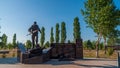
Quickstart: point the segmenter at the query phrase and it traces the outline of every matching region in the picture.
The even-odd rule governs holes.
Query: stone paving
[[[2,59],[1,57],[0,62],[0,68],[117,68],[117,60],[114,60],[102,58],[96,59],[98,58],[86,58],[82,60],[68,61],[58,61],[57,59],[53,59],[49,61],[42,64],[24,64],[18,63],[16,58],[8,58]]]

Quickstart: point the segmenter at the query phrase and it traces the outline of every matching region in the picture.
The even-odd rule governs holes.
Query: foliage
[[[74,27],[74,31],[73,35],[74,37],[74,41],[76,41],[76,39],[81,39],[81,35],[80,28],[79,18],[77,17],[75,17],[73,25]]]
[[[50,47],[50,45],[49,41],[47,41],[44,46],[46,48]]]
[[[99,50],[103,50],[104,48],[104,44],[105,43],[101,42],[99,44]]]
[[[8,43],[7,46],[7,48],[12,49],[13,48],[13,44],[12,43]]]
[[[66,27],[65,22],[62,22],[61,25],[61,43],[65,43],[66,39],[67,35],[66,37]]]
[[[25,45],[27,49],[31,49],[32,45],[32,42],[29,40],[27,40],[26,43],[26,45]]]
[[[51,43],[55,42],[54,41],[54,37],[53,28],[52,26],[51,31],[50,42]]]
[[[14,48],[17,46],[16,41],[16,34],[14,34],[13,39],[13,43],[12,44]]]
[[[68,43],[71,43],[70,39],[69,41],[68,39]]]
[[[88,40],[87,43],[87,47],[89,50],[92,49],[92,44],[90,40]]]
[[[59,34],[60,32],[59,27],[59,23],[57,23],[56,26],[56,36],[55,34],[56,43],[59,43]]]
[[[115,31],[110,33],[109,37],[107,41],[107,44],[110,45],[115,45],[120,43],[120,37],[119,39],[120,34],[118,30]]]
[[[98,57],[98,46],[102,36],[104,38],[104,42],[106,46],[106,41],[108,37],[110,34],[111,33],[112,33],[117,29],[115,29],[120,23],[120,10],[116,9],[115,4],[114,6],[113,0],[87,0],[85,3],[85,10],[81,10],[86,22],[88,25],[88,27],[92,28],[94,32],[98,35],[98,39],[96,43],[96,48],[97,52],[96,56]]]
[[[89,40],[85,41],[83,43],[83,48],[86,49],[93,50],[97,47],[95,45],[96,41],[92,41]],[[103,42],[100,42],[99,46],[99,50],[105,49],[104,48]]]
[[[87,45],[87,41],[84,41],[83,43],[83,47],[84,49],[88,49]]]
[[[115,45],[116,40],[117,39],[111,36],[108,40],[107,42],[108,46],[111,46]],[[110,49],[107,49],[107,55],[109,56],[113,54],[114,50],[112,48],[108,48]]]
[[[96,46],[96,41],[92,41],[92,49],[95,49],[96,48],[95,44]]]
[[[109,37],[107,41],[108,46],[112,46],[119,45],[120,43],[119,35],[120,37],[120,35],[118,30],[115,31],[110,33],[112,34],[109,35]],[[112,55],[114,51],[112,48],[109,48],[107,51],[107,55]]]
[[[115,51],[111,48],[109,48],[107,52],[107,56],[108,54],[109,56],[113,54],[114,52]]]
[[[8,35],[4,34],[2,36],[2,41],[1,45],[2,43],[1,48],[6,48],[7,46],[7,36]]]
[[[120,44],[120,38],[116,38],[116,43],[117,45]]]
[[[41,47],[43,47],[45,39],[45,29],[46,28],[42,27],[41,32],[41,37],[40,41]]]

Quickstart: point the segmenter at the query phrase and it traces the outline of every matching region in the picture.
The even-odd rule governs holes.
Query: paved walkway
[[[58,61],[57,59],[53,59],[45,63],[41,64],[22,64],[17,62],[16,58],[8,58],[4,59],[0,59],[0,68],[117,68],[117,60],[103,59],[98,59],[94,58],[90,59],[87,58],[82,60],[70,61]]]
[[[0,58],[0,64],[17,64],[18,63],[17,58]]]

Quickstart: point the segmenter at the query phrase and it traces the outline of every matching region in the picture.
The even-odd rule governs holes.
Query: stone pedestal
[[[76,39],[76,46],[75,50],[76,48],[75,52],[76,50],[75,54],[77,59],[83,59],[83,50],[82,39]]]

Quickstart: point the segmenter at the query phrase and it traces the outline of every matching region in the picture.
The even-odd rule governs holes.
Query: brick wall
[[[75,58],[82,59],[83,57],[83,51],[82,40],[76,40],[76,43],[52,43],[51,46],[52,47],[51,51],[50,55],[51,53],[51,58],[58,58],[62,55],[63,55],[69,58],[70,57],[71,58]]]

